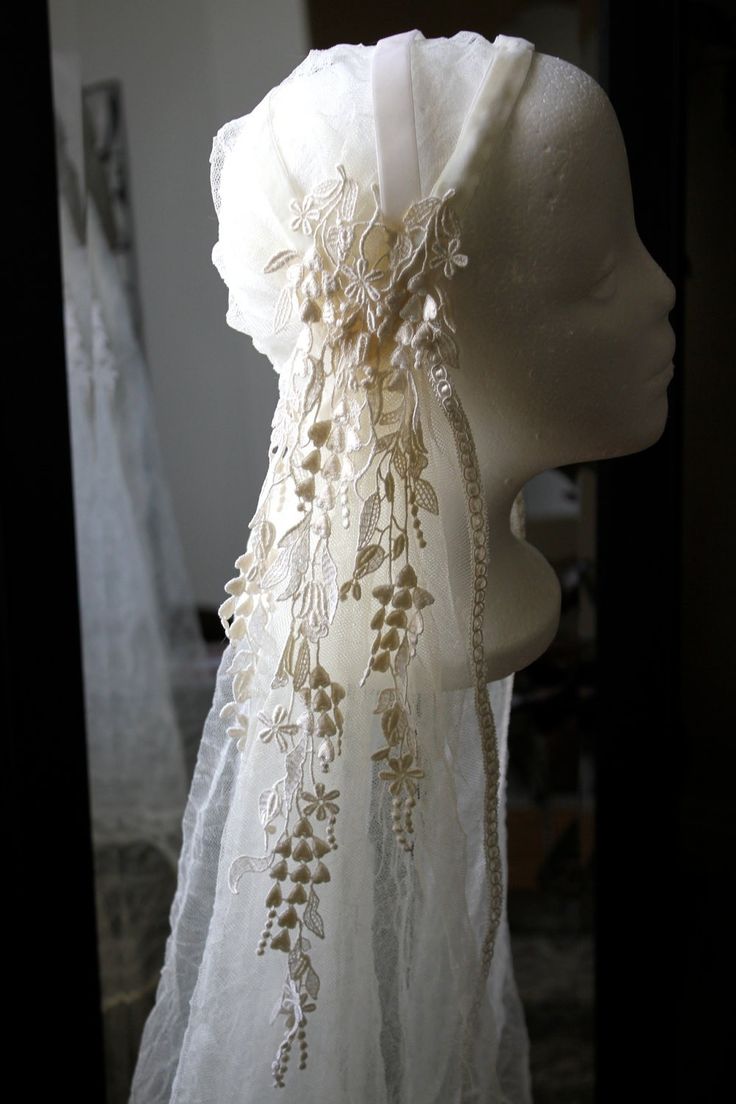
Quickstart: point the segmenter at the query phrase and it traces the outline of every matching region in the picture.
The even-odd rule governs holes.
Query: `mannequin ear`
[[[517,495],[512,505],[510,521],[510,525],[512,533],[516,538],[523,540],[526,534],[526,516],[524,494],[522,488]]]

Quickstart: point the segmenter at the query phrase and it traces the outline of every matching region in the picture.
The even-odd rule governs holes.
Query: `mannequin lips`
[[[668,353],[666,362],[656,371],[649,377],[652,379],[656,379],[668,373],[671,375],[674,371],[673,359],[676,345],[675,339],[673,334]]]
[[[674,373],[674,365],[672,360],[669,360],[665,365],[656,371],[653,375],[649,377],[652,380],[658,380],[667,377],[671,378]]]

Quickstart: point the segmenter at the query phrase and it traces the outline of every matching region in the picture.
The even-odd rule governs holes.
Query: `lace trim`
[[[495,945],[495,940],[502,913],[502,866],[498,830],[498,793],[500,770],[496,728],[486,680],[486,663],[483,630],[489,537],[487,516],[476,449],[468,420],[459,398],[448,377],[446,364],[439,362],[430,369],[430,377],[435,395],[450,423],[461,468],[468,511],[466,516],[473,558],[473,601],[470,634],[470,642],[474,674],[475,705],[481,732],[482,755],[485,779],[484,798],[484,840],[486,864],[490,885],[490,904],[488,926],[482,945],[481,968],[464,1039],[463,1054],[464,1085],[469,1086],[471,1048]]]
[[[384,743],[372,755],[392,798],[392,826],[397,845],[412,853],[413,815],[425,774],[409,690],[411,668],[424,626],[422,611],[435,599],[419,577],[414,551],[427,545],[421,517],[440,513],[437,494],[426,474],[429,458],[422,431],[419,396],[426,378],[451,427],[462,472],[473,561],[473,611],[470,643],[486,776],[485,845],[491,892],[489,927],[483,943],[482,972],[467,1035],[468,1046],[490,962],[501,912],[501,864],[498,843],[497,794],[499,771],[495,727],[486,685],[483,616],[487,575],[487,521],[472,433],[449,376],[458,363],[455,329],[445,285],[468,259],[460,250],[460,225],[450,203],[454,189],[411,205],[397,231],[382,223],[378,191],[373,185],[374,210],[367,220],[357,220],[358,185],[337,165],[337,174],[291,205],[291,228],[313,240],[303,253],[283,249],[271,258],[263,271],[287,275],[275,307],[273,331],[278,332],[298,312],[302,327],[274,416],[269,471],[251,527],[247,552],[234,563],[240,573],[224,586],[229,595],[217,611],[235,651],[231,666],[233,698],[220,712],[241,753],[253,739],[276,746],[283,755],[284,773],[259,797],[258,812],[266,849],[262,856],[239,855],[231,862],[229,882],[234,893],[243,873],[268,873],[273,882],[265,897],[266,918],[256,952],[279,951],[288,956],[284,986],[271,1019],[285,1015],[285,1030],[272,1064],[274,1085],[283,1088],[291,1051],[298,1044],[300,1070],[307,1066],[306,1018],[316,1010],[320,984],[306,931],[325,939],[316,886],[330,882],[329,857],[335,849],[340,790],[315,779],[334,770],[343,751],[343,687],[320,661],[320,644],[328,635],[341,602],[362,602],[372,576],[372,642],[360,686],[372,679],[381,681],[374,712],[380,716]],[[274,702],[250,717],[251,689],[275,602],[291,602],[291,629],[270,683]],[[357,514],[357,536],[351,576],[340,580],[330,545],[334,524],[352,527]],[[279,535],[273,520],[288,495],[301,519]]]

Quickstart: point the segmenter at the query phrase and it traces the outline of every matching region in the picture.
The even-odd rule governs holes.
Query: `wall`
[[[266,466],[270,423],[277,396],[276,377],[267,360],[254,350],[249,339],[226,325],[227,291],[210,259],[218,229],[209,184],[209,157],[214,134],[224,122],[247,113],[304,58],[309,49],[303,6],[300,0],[280,0],[277,5],[230,0],[76,0],[83,83],[115,77],[122,81],[130,159],[131,188],[145,348],[154,390],[164,459],[197,603],[214,609],[226,597],[222,584],[235,573],[234,560],[244,549]]]
[[[130,183],[144,343],[154,391],[163,456],[197,604],[215,609],[224,598],[223,583],[235,573],[234,561],[244,548],[266,465],[270,423],[277,395],[276,375],[247,338],[226,326],[227,291],[210,259],[218,228],[208,181],[212,136],[223,123],[246,113],[300,62],[310,48],[305,4],[300,0],[279,0],[278,4],[222,0],[50,0],[54,44],[79,45],[82,83],[113,78],[122,81],[130,164]],[[536,2],[519,11],[505,31],[528,36],[547,52],[566,57],[594,73],[597,43],[595,34],[587,36],[584,50],[577,38],[579,14],[573,5]],[[541,551],[549,555],[543,530],[548,515],[555,514],[554,495],[547,495],[544,475],[529,486],[527,517]]]

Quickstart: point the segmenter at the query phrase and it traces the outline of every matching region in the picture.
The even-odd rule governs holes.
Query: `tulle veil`
[[[376,148],[374,46],[344,44],[311,54],[249,113],[222,126],[213,140],[210,181],[220,229],[212,257],[228,289],[227,322],[248,335],[279,374],[279,394],[263,490],[219,612],[227,638],[186,808],[170,936],[154,1008],[145,1027],[130,1104],[241,1104],[269,1100],[409,1104],[531,1101],[527,1032],[513,974],[506,911],[505,746],[514,676],[486,684],[482,625],[487,569],[487,522],[474,442],[452,382],[460,364],[452,309],[453,275],[473,262],[472,243],[463,241],[458,201],[480,170],[471,153],[495,125],[482,109],[499,101],[508,115],[528,67],[531,44],[499,35],[494,44],[472,31],[433,40],[416,33],[405,43],[420,193],[398,224],[383,218]],[[466,504],[466,556],[451,560],[443,505],[459,495]],[[506,101],[478,99],[490,78],[506,88]],[[447,675],[460,656],[468,675],[459,687]],[[514,528],[523,532],[523,502],[516,502]]]

